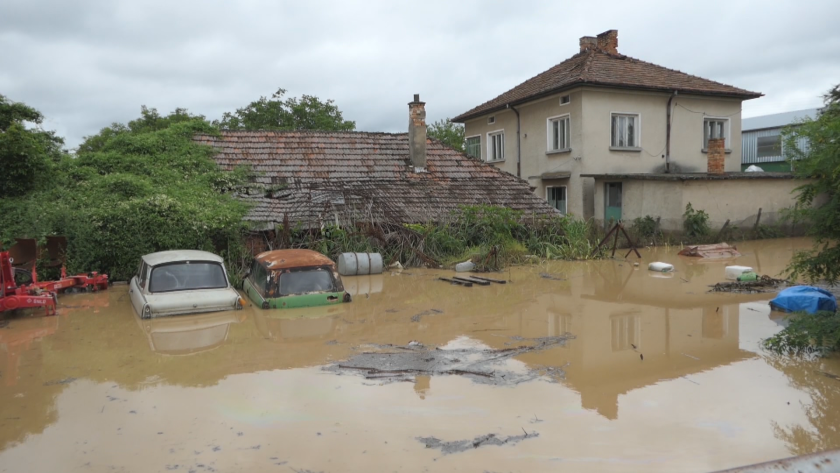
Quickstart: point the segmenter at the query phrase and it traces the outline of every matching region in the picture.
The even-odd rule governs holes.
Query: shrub
[[[708,236],[710,234],[711,230],[708,223],[709,216],[704,210],[695,210],[690,203],[688,203],[684,215],[684,221],[683,225],[686,236],[697,238]]]
[[[825,355],[840,350],[840,314],[832,312],[817,312],[816,314],[798,313],[792,315],[789,319],[789,325],[775,335],[763,341],[763,345],[767,349],[780,354],[806,355],[811,354]]]

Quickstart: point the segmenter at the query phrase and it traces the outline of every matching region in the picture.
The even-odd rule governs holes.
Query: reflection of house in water
[[[738,295],[698,292],[692,295],[683,288],[680,278],[655,279],[649,271],[634,269],[631,265],[614,262],[599,262],[592,265],[597,277],[582,279],[570,278],[572,297],[562,292],[538,295],[532,304],[518,312],[519,321],[509,321],[508,326],[527,338],[573,334],[575,338],[564,347],[542,352],[526,354],[518,358],[532,366],[562,366],[566,373],[566,384],[580,393],[582,408],[595,410],[609,419],[618,418],[618,399],[620,395],[664,380],[685,377],[688,383],[691,375],[752,357],[753,353],[739,349],[739,303],[767,298],[767,295]],[[488,344],[495,344],[491,337],[480,337]]]
[[[246,317],[244,313],[239,311],[227,311],[213,313],[144,319],[136,318],[141,328],[147,337],[149,345],[152,351],[162,354],[177,355],[191,354],[212,349],[222,345],[227,339],[231,324],[243,322]]]

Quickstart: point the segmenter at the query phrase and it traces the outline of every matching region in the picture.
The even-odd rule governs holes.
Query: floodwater
[[[0,472],[236,471],[407,471],[528,471],[708,471],[840,447],[840,382],[820,373],[840,374],[838,359],[810,361],[780,358],[760,350],[759,341],[779,330],[784,316],[768,311],[769,294],[709,294],[707,286],[723,280],[725,263],[676,257],[677,247],[645,250],[639,268],[628,261],[554,262],[516,268],[490,276],[512,280],[509,284],[464,288],[435,280],[451,271],[408,269],[399,274],[345,278],[345,286],[355,296],[352,303],[325,308],[265,311],[248,306],[244,311],[141,321],[133,313],[124,285],[97,294],[61,295],[57,317],[22,314],[0,329]],[[399,382],[385,382],[327,368],[383,345],[492,349],[501,351],[526,339],[572,335],[565,343],[505,359],[504,370],[559,372],[509,386],[483,383],[457,374],[413,376]],[[738,244],[743,256],[728,263],[753,266],[762,274],[778,275],[796,249],[809,246],[807,239],[780,239]],[[647,272],[649,261],[673,262],[678,272],[666,275]]]

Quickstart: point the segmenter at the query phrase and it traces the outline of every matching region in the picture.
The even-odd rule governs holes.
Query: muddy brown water
[[[840,382],[821,373],[840,375],[838,359],[812,361],[778,358],[760,350],[759,341],[780,329],[783,316],[770,312],[767,302],[773,294],[709,294],[707,286],[723,280],[725,262],[707,262],[675,256],[679,248],[645,250],[639,268],[633,261],[553,262],[516,268],[491,276],[513,280],[507,285],[459,287],[435,280],[451,271],[408,269],[399,274],[344,279],[354,302],[333,307],[288,311],[265,311],[251,307],[235,312],[140,321],[131,308],[124,285],[96,294],[63,295],[56,317],[20,314],[0,329],[0,472],[221,471],[408,471],[708,471],[840,447]],[[574,339],[543,350],[524,352],[503,361],[505,371],[545,373],[515,385],[493,385],[455,374],[415,374],[393,383],[334,371],[328,368],[376,347],[419,343],[431,350],[504,350],[521,340],[574,335]],[[777,275],[806,240],[782,239],[738,244],[744,256],[728,263],[754,266],[762,274]],[[650,260],[674,263],[678,271],[670,276],[646,271]]]

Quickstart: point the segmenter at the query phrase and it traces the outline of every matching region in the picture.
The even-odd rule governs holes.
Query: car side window
[[[138,271],[138,284],[141,289],[145,289],[146,285],[146,280],[148,272],[148,267],[146,263],[142,262],[139,270]]]
[[[252,282],[254,286],[259,293],[264,296],[267,280],[267,271],[259,262],[255,260],[253,264],[250,276]]]

